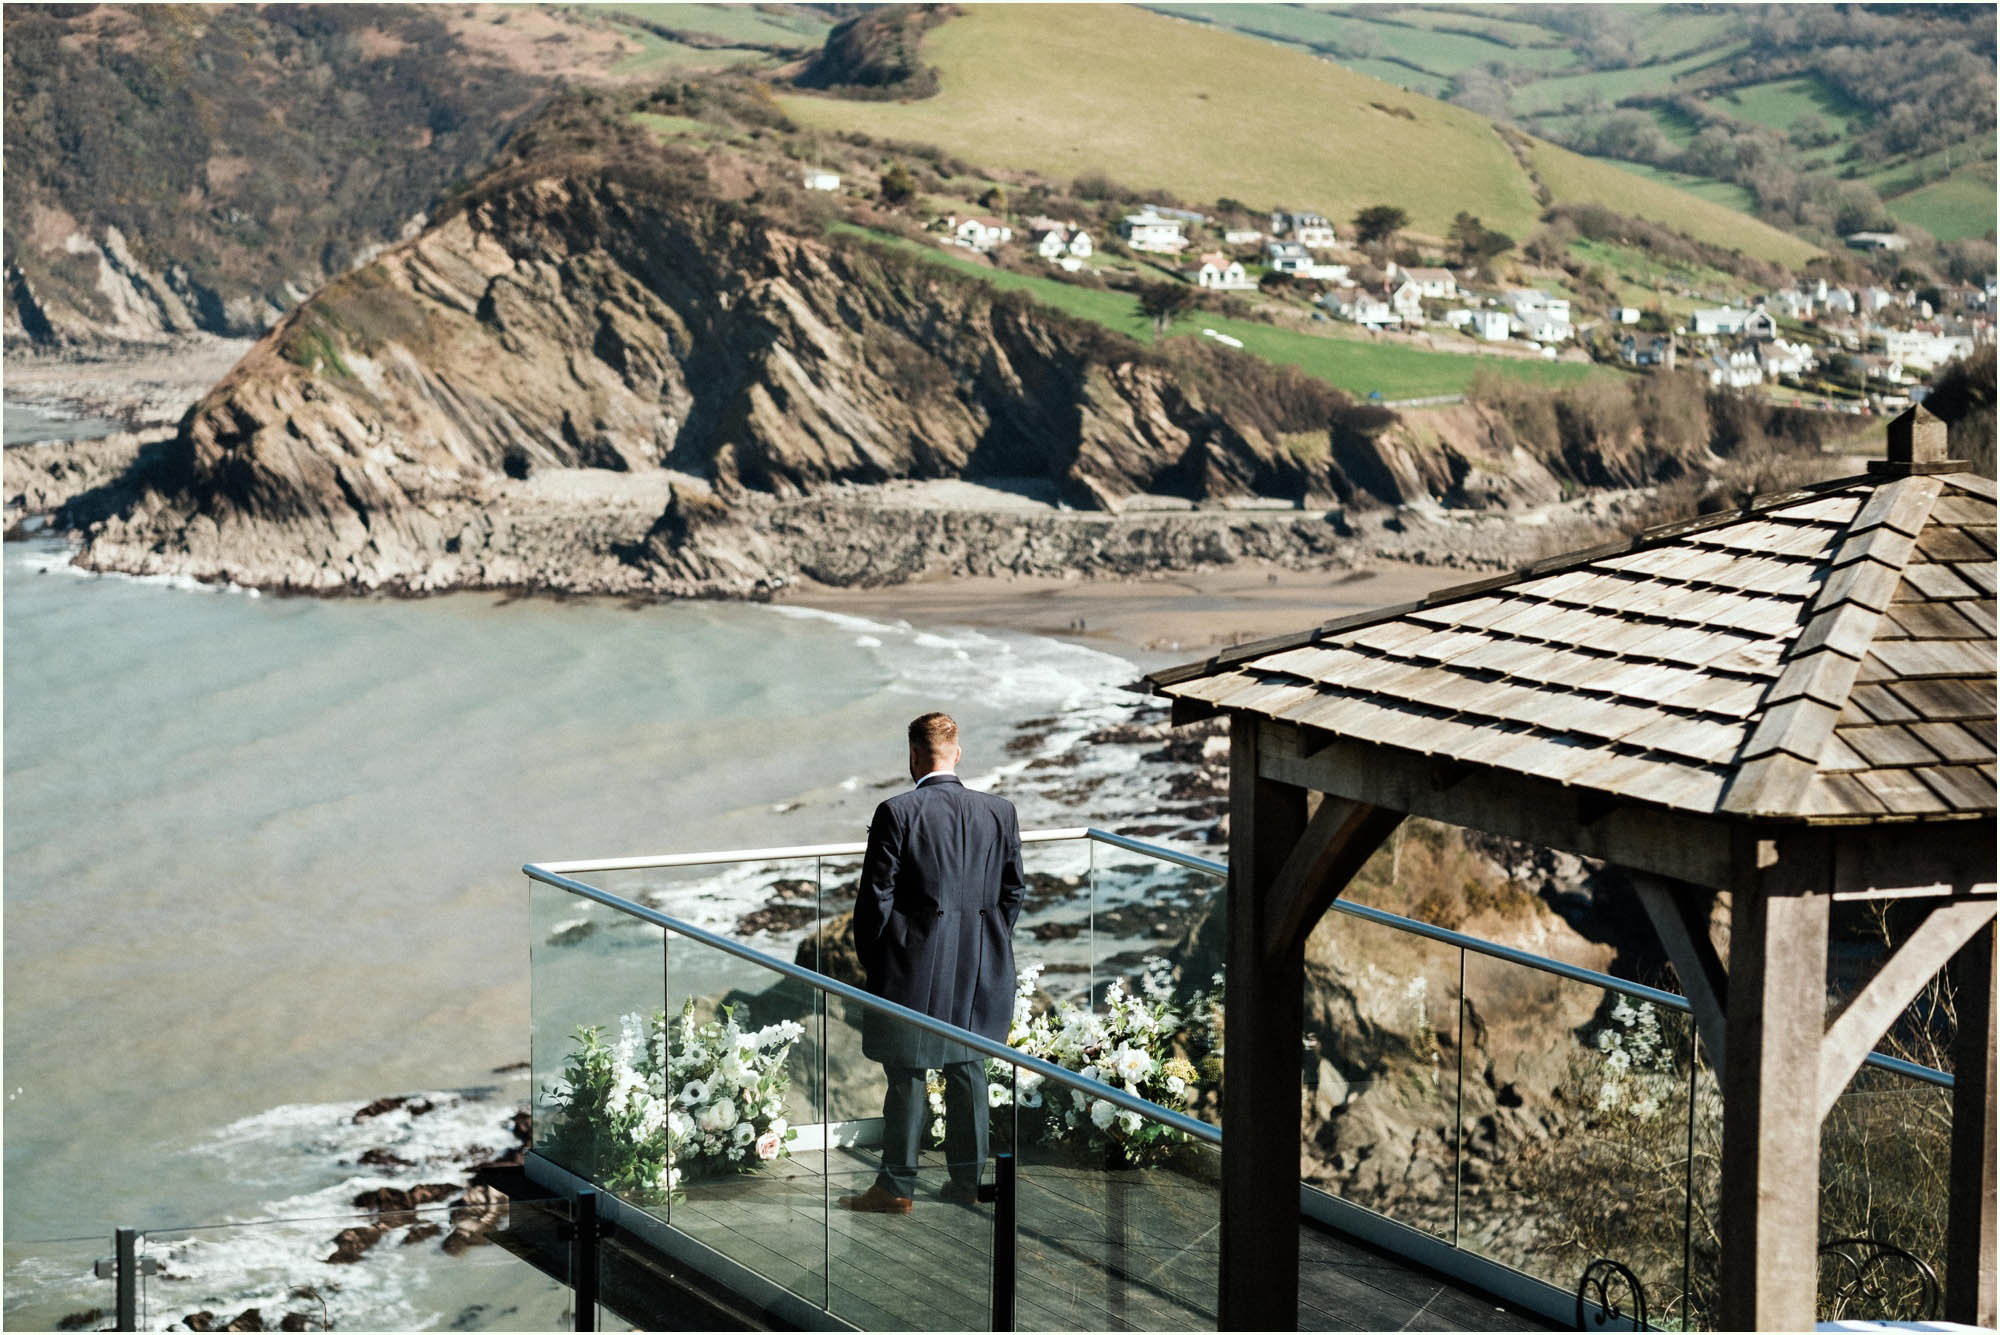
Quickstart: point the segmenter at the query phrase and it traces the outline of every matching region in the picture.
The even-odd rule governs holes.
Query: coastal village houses
[[[1516,325],[1523,337],[1543,344],[1567,341],[1572,335],[1570,301],[1533,289],[1516,289],[1507,293],[1505,300],[1512,311]]]
[[[1405,323],[1416,324],[1423,323],[1422,301],[1423,293],[1419,283],[1407,279],[1390,290],[1389,305]]]
[[[1060,263],[1065,260],[1084,261],[1094,253],[1094,246],[1087,232],[1071,222],[1059,222],[1042,216],[1030,220],[1028,230],[1037,254],[1044,259]],[[1078,267],[1066,264],[1065,268]]]
[[[1150,209],[1140,213],[1127,215],[1121,220],[1120,231],[1128,246],[1135,251],[1175,254],[1182,252],[1189,243],[1181,231],[1185,224],[1181,219],[1165,217]]]
[[[1739,389],[1754,386],[1762,382],[1764,375],[1755,351],[1749,348],[1740,348],[1734,351],[1713,353],[1702,362],[1703,368],[1711,386]]]
[[[977,216],[954,221],[947,220],[953,238],[957,244],[980,253],[985,253],[1012,239],[1012,229],[1000,219],[989,216]]]
[[[1203,253],[1195,267],[1184,271],[1186,277],[1200,287],[1222,291],[1255,289],[1256,281],[1248,276],[1241,262],[1220,251]]]
[[[1749,314],[1746,310],[1730,307],[1696,310],[1692,315],[1692,332],[1699,336],[1734,335],[1741,334]]]
[[[1421,298],[1429,300],[1453,300],[1458,296],[1458,288],[1455,276],[1449,269],[1424,267],[1397,269],[1392,264],[1390,271],[1392,277],[1399,273],[1410,282],[1416,284]]]
[[[1233,228],[1224,230],[1223,237],[1226,244],[1235,245],[1254,245],[1264,240],[1264,233],[1254,228]]]
[[[1328,219],[1316,213],[1273,210],[1270,220],[1270,231],[1273,237],[1282,238],[1310,249],[1328,249],[1338,245],[1337,233]]]
[[[1884,329],[1878,332],[1884,356],[1901,363],[1904,367],[1933,371],[1956,359],[1969,356],[1975,348],[1975,340],[1969,336],[1943,335],[1917,330]]]

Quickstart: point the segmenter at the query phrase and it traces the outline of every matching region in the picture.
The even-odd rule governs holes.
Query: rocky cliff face
[[[1227,406],[1244,386],[1154,357],[1130,342],[881,247],[800,235],[669,175],[599,171],[514,177],[416,238],[324,288],[271,332],[191,412],[135,501],[90,529],[87,563],[309,589],[392,587],[426,589],[544,581],[584,587],[732,590],[751,563],[717,587],[696,540],[707,525],[667,506],[671,482],[736,508],[823,494],[840,484],[947,477],[1040,479],[1073,508],[1108,511],[1140,492],[1206,499],[1259,493],[1325,509],[1422,497],[1450,468],[1383,439],[1393,417],[1361,408],[1342,418],[1337,395],[1315,384],[1300,418]],[[522,534],[590,513],[599,519],[569,542],[571,563],[592,573],[564,578],[562,553],[524,550]],[[845,566],[887,579],[910,559],[864,551]]]

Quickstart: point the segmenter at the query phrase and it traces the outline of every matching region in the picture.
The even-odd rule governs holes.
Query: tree
[[[1138,304],[1140,311],[1153,321],[1155,337],[1161,336],[1177,316],[1195,304],[1198,294],[1194,287],[1181,283],[1164,282],[1146,284],[1139,289]]]
[[[1352,221],[1357,230],[1358,239],[1364,244],[1385,240],[1408,223],[1408,216],[1404,210],[1393,205],[1377,204],[1365,208],[1355,215]]]
[[[880,177],[880,196],[883,203],[891,207],[899,207],[909,202],[915,195],[916,184],[911,172],[898,162]]]
[[[1005,211],[1007,204],[1007,196],[1003,188],[996,185],[990,188],[981,195],[978,202],[985,208],[995,213],[1001,213]]]

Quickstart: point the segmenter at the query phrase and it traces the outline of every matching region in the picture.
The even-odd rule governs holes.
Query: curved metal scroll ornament
[[[1897,1246],[1875,1238],[1851,1237],[1832,1241],[1820,1247],[1820,1288],[1826,1319],[1909,1320],[1927,1321],[1938,1319],[1941,1306],[1941,1285],[1932,1267],[1921,1258]]]
[[[1623,1264],[1607,1258],[1597,1258],[1587,1266],[1578,1287],[1576,1299],[1576,1328],[1580,1331],[1603,1329],[1616,1322],[1629,1319],[1633,1330],[1647,1329],[1647,1308],[1643,1288],[1637,1276]],[[1619,1290],[1621,1286],[1630,1303],[1629,1315],[1621,1308]],[[1586,1319],[1586,1307],[1593,1293],[1597,1310],[1594,1315]]]

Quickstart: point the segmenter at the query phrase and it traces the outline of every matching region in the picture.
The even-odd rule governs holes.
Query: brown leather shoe
[[[839,1197],[839,1204],[845,1209],[856,1212],[894,1214],[909,1214],[913,1208],[912,1198],[895,1195],[877,1183],[872,1185],[862,1194]]]
[[[979,1204],[978,1188],[961,1184],[955,1181],[948,1181],[941,1186],[938,1194],[941,1200],[947,1203],[970,1207]]]

